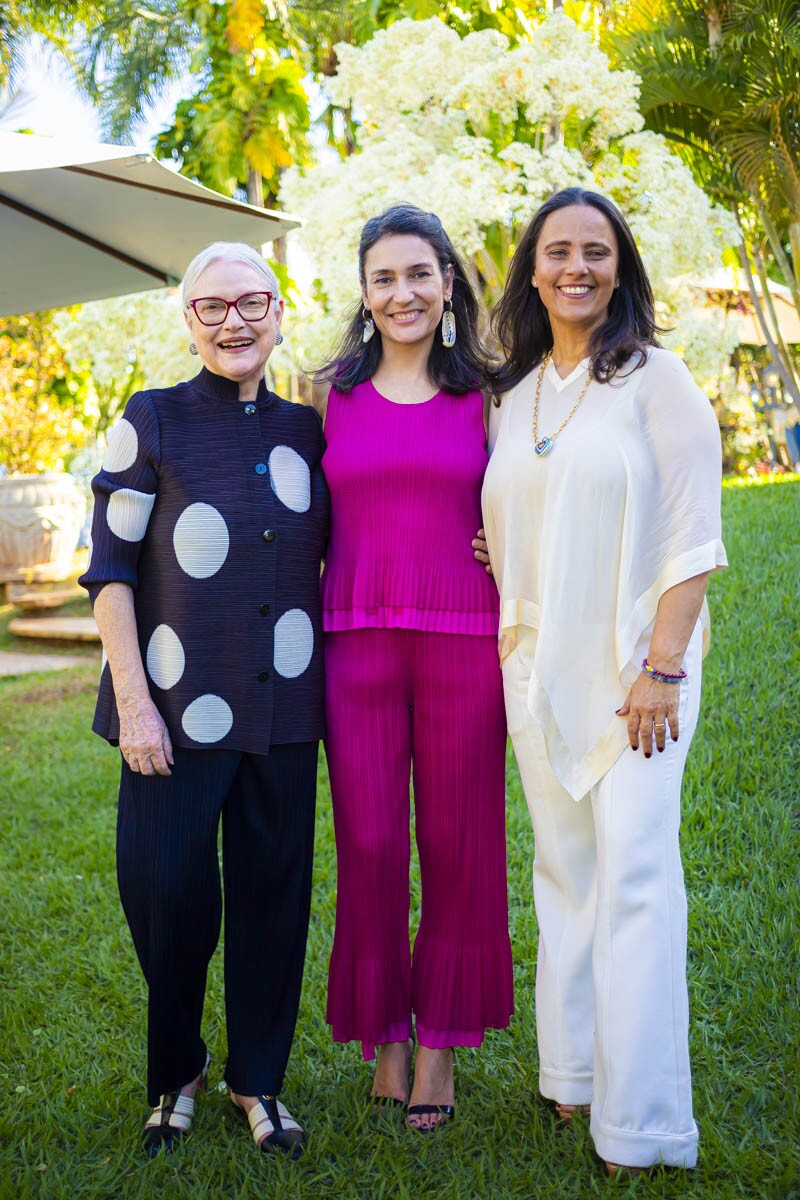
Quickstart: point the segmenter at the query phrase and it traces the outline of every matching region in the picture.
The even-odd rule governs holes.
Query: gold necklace
[[[539,457],[545,456],[552,448],[555,440],[567,425],[579,406],[585,395],[592,378],[591,371],[587,371],[587,378],[574,404],[559,428],[549,437],[539,438],[538,429],[538,417],[540,401],[540,395],[544,374],[552,356],[552,351],[548,351],[543,360],[539,372],[536,387],[532,426],[535,453]]]

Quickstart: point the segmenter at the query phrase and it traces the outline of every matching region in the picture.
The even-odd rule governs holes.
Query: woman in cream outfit
[[[589,1113],[592,1138],[610,1173],[659,1164],[690,1167],[697,1161],[697,1132],[692,1113],[686,978],[686,903],[678,841],[681,777],[698,715],[709,572],[727,563],[720,537],[720,444],[715,414],[679,358],[656,345],[652,293],[630,230],[610,201],[575,187],[553,195],[540,209],[519,244],[494,321],[507,358],[499,374],[490,431],[492,455],[483,490],[483,510],[490,558],[501,594],[500,647],[509,727],[535,831],[534,893],[540,932],[536,992],[541,1091],[568,1122],[579,1107]]]

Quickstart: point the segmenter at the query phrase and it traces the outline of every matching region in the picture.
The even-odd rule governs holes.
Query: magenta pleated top
[[[481,525],[481,485],[488,461],[481,392],[476,391],[460,396],[441,391],[422,404],[398,404],[387,399],[367,380],[346,394],[332,389],[328,398],[322,466],[331,494],[331,533],[322,579],[323,630],[338,631],[369,627],[410,629],[443,633],[496,635],[498,630],[498,594],[493,580],[474,557],[471,542]]]

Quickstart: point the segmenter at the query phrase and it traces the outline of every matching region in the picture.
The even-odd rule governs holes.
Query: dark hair
[[[492,314],[492,326],[505,353],[505,362],[492,375],[492,388],[499,395],[516,385],[554,346],[549,315],[532,280],[537,245],[545,221],[552,212],[570,206],[590,206],[602,213],[611,223],[617,241],[619,287],[615,288],[608,307],[606,320],[594,332],[590,341],[591,373],[598,382],[608,382],[632,356],[639,355],[633,370],[645,364],[647,347],[658,345],[655,334],[661,331],[655,320],[652,290],[632,233],[626,221],[613,203],[601,194],[573,186],[553,194],[540,206],[523,235],[512,258],[503,295]]]
[[[358,254],[360,283],[365,286],[365,259],[370,249],[385,236],[395,234],[414,234],[428,243],[434,251],[442,274],[453,267],[452,309],[456,321],[457,339],[454,347],[444,348],[439,337],[435,337],[426,366],[431,380],[437,387],[460,395],[485,385],[488,373],[487,360],[478,331],[480,308],[465,269],[437,215],[407,203],[392,206],[366,223],[361,231]],[[360,301],[352,313],[329,362],[314,373],[315,382],[330,383],[338,389],[347,392],[374,375],[382,359],[382,339],[377,327],[371,340],[364,344],[362,305]]]

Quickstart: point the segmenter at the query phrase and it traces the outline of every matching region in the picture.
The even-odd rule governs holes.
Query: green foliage
[[[792,0],[721,0],[717,3],[700,3],[696,0],[631,0],[618,6],[605,34],[606,49],[642,76],[641,109],[650,128],[670,138],[706,192],[738,215],[747,267],[752,263],[766,292],[767,274],[782,280],[791,290],[800,313],[800,7]],[[791,358],[776,332],[777,354],[800,399],[800,385]]]
[[[253,171],[261,177],[268,193],[275,194],[281,171],[294,162],[309,161],[308,132],[310,119],[302,65],[274,43],[281,34],[274,22],[266,26],[261,19],[247,25],[234,20],[238,13],[232,0],[229,5],[216,5],[203,25],[203,44],[194,61],[202,68],[203,82],[197,94],[178,103],[172,127],[157,137],[156,151],[179,162],[184,173],[228,195],[238,187],[246,189]]]
[[[11,318],[0,328],[0,463],[10,475],[62,469],[85,442],[92,417],[87,411],[88,381],[86,374],[69,368],[52,329],[52,314],[40,313]]]
[[[796,713],[800,704],[800,643],[795,582],[800,535],[796,518],[800,480],[775,485],[726,487],[723,496],[724,533],[732,567],[710,581],[714,644],[705,668],[703,717],[692,748],[684,786],[683,855],[689,899],[691,1044],[701,1158],[696,1172],[666,1171],[611,1186],[595,1159],[585,1123],[560,1133],[551,1110],[538,1096],[534,1021],[535,923],[530,893],[532,833],[512,756],[507,771],[510,909],[517,1009],[509,1031],[490,1033],[483,1049],[459,1051],[456,1061],[457,1116],[442,1137],[421,1138],[405,1131],[399,1113],[371,1120],[365,1106],[371,1078],[356,1046],[334,1046],[324,1021],[325,987],[336,900],[336,867],[327,773],[320,773],[313,911],[301,1012],[283,1097],[309,1129],[309,1152],[297,1164],[258,1155],[228,1099],[217,1089],[225,1057],[221,949],[212,961],[203,1030],[214,1055],[211,1091],[198,1098],[194,1131],[180,1151],[148,1163],[137,1142],[144,1117],[145,989],[118,901],[113,847],[118,756],[89,731],[99,662],[67,672],[0,680],[0,772],[3,782],[4,837],[0,846],[0,899],[4,928],[0,999],[0,1200],[272,1200],[583,1200],[620,1195],[666,1200],[798,1200],[800,1180],[796,933],[800,916],[797,882],[798,830]]]

